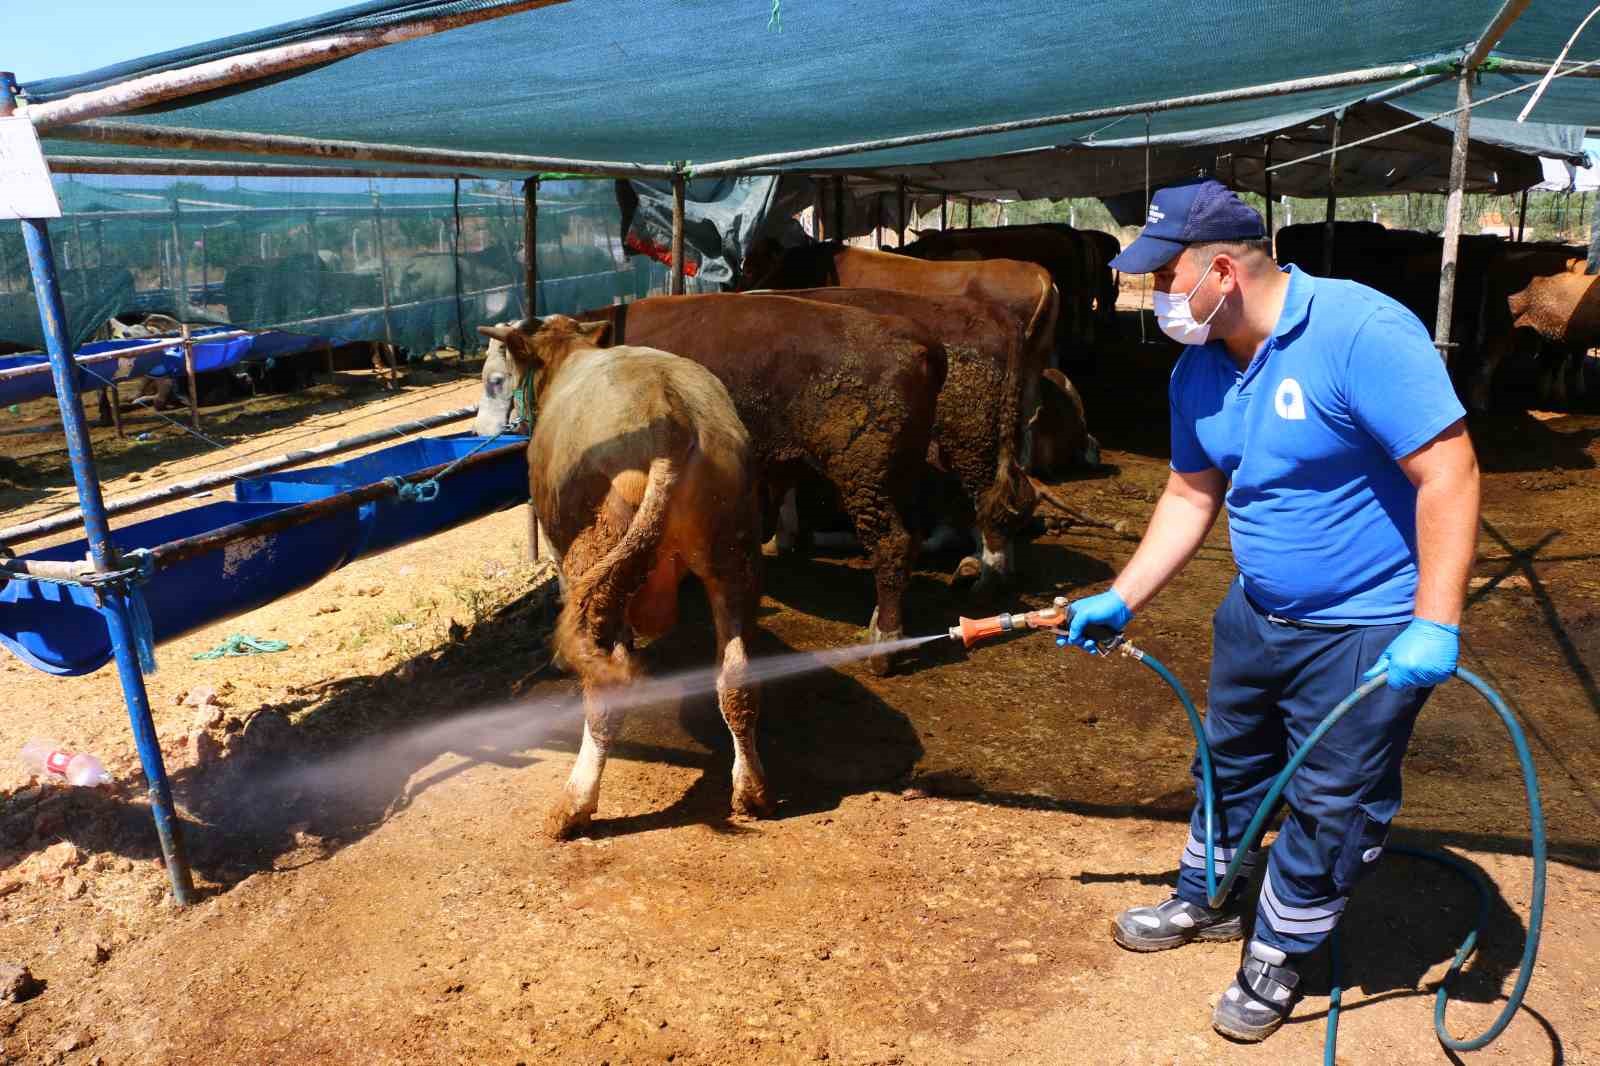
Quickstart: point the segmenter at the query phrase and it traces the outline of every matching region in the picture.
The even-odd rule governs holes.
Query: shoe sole
[[[1215,928],[1202,930],[1191,936],[1182,935],[1162,938],[1138,938],[1127,932],[1114,919],[1110,922],[1113,939],[1118,945],[1128,950],[1140,953],[1149,953],[1172,949],[1197,941],[1220,943],[1233,942],[1243,939],[1242,929],[1219,930]]]
[[[1238,1027],[1221,1022],[1213,1017],[1213,1027],[1216,1032],[1228,1039],[1242,1043],[1259,1043],[1265,1040],[1279,1029],[1283,1023],[1283,1018],[1267,1026],[1251,1027]]]

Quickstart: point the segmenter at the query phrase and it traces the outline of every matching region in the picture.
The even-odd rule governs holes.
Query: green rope
[[[222,658],[259,654],[283,652],[289,648],[288,643],[282,641],[258,638],[245,634],[230,634],[217,648],[192,655],[193,660],[214,660]]]

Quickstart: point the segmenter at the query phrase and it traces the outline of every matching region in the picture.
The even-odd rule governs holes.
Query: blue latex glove
[[[1390,643],[1378,660],[1363,676],[1363,681],[1369,680],[1382,671],[1388,670],[1387,687],[1396,690],[1436,686],[1454,675],[1458,659],[1459,627],[1415,617],[1404,631]]]
[[[1071,620],[1068,631],[1067,642],[1093,652],[1097,650],[1095,642],[1084,636],[1084,628],[1091,623],[1105,625],[1120,633],[1132,618],[1133,613],[1119,594],[1112,588],[1102,593],[1072,602],[1068,608],[1071,613]]]

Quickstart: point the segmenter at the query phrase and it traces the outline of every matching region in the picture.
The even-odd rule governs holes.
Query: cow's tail
[[[618,626],[631,596],[646,582],[665,528],[668,504],[680,470],[677,460],[660,456],[651,462],[643,497],[621,538],[601,559],[572,581],[555,633],[557,652],[586,680],[606,687],[626,684],[634,679],[627,662],[615,660],[597,645],[594,634]]]
[[[1042,370],[1029,356],[1040,337],[1053,337],[1058,304],[1054,285],[1047,274],[1042,277],[1040,298],[1015,350],[1006,358],[999,412],[999,442],[994,484],[975,501],[979,527],[1011,531],[1021,527],[1032,515],[1037,504],[1037,497],[1026,471],[1030,449],[1028,442],[1031,434],[1038,394],[1037,378]]]

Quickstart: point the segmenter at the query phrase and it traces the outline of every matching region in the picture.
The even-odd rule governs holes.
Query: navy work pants
[[[1313,628],[1272,618],[1253,604],[1237,579],[1214,616],[1209,701],[1203,732],[1211,749],[1216,789],[1215,875],[1220,879],[1273,778],[1330,710],[1354,689],[1405,624]],[[1283,793],[1289,812],[1270,850],[1253,939],[1292,956],[1315,949],[1336,926],[1354,884],[1375,867],[1401,800],[1401,764],[1416,717],[1432,689],[1394,691],[1383,686],[1350,709],[1312,751]],[[1181,863],[1178,896],[1189,902],[1206,906],[1203,807],[1197,802]],[[1197,757],[1193,768],[1198,796],[1201,782]]]

